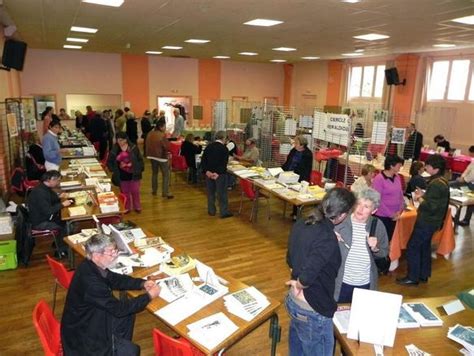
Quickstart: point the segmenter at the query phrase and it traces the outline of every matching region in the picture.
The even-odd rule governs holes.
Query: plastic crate
[[[16,245],[16,240],[9,240],[5,241],[0,241],[0,270],[16,269],[18,264],[17,260]]]

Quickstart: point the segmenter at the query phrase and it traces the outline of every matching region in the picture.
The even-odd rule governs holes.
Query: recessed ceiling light
[[[362,0],[342,0],[342,2],[347,3],[357,3],[361,1]]]
[[[283,23],[283,21],[267,19],[255,19],[244,23],[244,25],[258,26],[269,27],[281,24]]]
[[[72,26],[70,30],[76,32],[92,33],[96,33],[98,30],[99,29],[84,27]]]
[[[210,42],[210,40],[200,39],[189,39],[183,42],[198,44],[202,44]]]
[[[360,53],[361,53],[365,51],[364,49],[357,49],[353,52]]]
[[[259,54],[258,53],[252,52],[240,52],[239,55],[251,56],[255,56]]]
[[[355,38],[370,41],[378,40],[383,39],[389,38],[390,36],[379,34],[371,33],[369,34],[362,35],[356,36],[352,36]]]
[[[231,57],[227,56],[223,56],[219,55],[218,56],[214,56],[213,58],[218,59],[228,59]]]
[[[281,63],[287,62],[285,61],[287,60],[279,59],[272,59],[274,60],[270,60],[270,62]]]
[[[304,57],[300,57],[303,59],[308,60],[315,60],[320,58],[321,57],[313,56],[308,56]]]
[[[357,53],[358,52],[354,52],[352,53],[342,53],[343,56],[353,57],[357,56],[361,56],[364,54],[359,52]]]
[[[449,48],[456,47],[456,45],[454,44],[437,44],[433,45],[433,47],[440,48]]]
[[[82,46],[74,45],[63,45],[63,48],[70,49],[82,49]]]
[[[161,48],[165,49],[174,50],[179,50],[183,48],[184,47],[178,46],[164,46]]]
[[[124,2],[124,0],[82,0],[82,2],[87,3],[95,4],[100,5],[116,7],[120,7]]]
[[[147,51],[145,52],[146,54],[157,55],[161,54],[164,52],[156,51]]]
[[[86,43],[90,40],[86,39],[78,38],[67,37],[66,41],[71,42]]]
[[[272,50],[277,51],[283,51],[285,52],[296,51],[296,48],[284,47],[279,47],[277,48],[272,48]]]
[[[474,24],[474,15],[469,15],[471,16],[467,16],[459,18],[457,18],[450,21],[452,21],[465,24],[472,25]]]

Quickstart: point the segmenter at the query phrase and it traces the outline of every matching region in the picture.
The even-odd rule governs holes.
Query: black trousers
[[[389,241],[391,241],[395,228],[396,224],[396,220],[395,222],[391,217],[383,217],[375,215],[382,221],[386,229]]]
[[[131,356],[140,355],[140,347],[132,342],[133,333],[135,318],[135,314],[134,314],[120,318],[113,318],[112,332],[113,350],[113,356]]]
[[[216,214],[216,204],[215,206],[216,194],[219,204],[220,215],[224,216],[229,213],[228,208],[227,185],[227,174],[221,174],[216,180],[210,179],[206,176],[206,181],[208,204],[208,212],[211,216]]]

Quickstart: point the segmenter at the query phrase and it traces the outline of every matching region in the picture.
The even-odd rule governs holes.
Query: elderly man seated
[[[114,263],[118,256],[118,250],[113,238],[103,234],[95,234],[85,244],[86,258],[77,268],[67,294],[61,325],[61,339],[65,355],[139,355],[140,347],[132,342],[135,314],[143,310],[151,300],[159,296],[160,288],[151,280],[145,281],[141,279],[115,273],[109,270]],[[147,291],[137,297],[128,299],[124,298],[118,299],[113,295],[112,291],[141,290]]]
[[[255,138],[250,138],[246,140],[246,147],[247,147],[243,155],[238,155],[234,154],[234,158],[239,161],[245,163],[252,165],[256,165],[259,160],[259,150],[256,146],[257,142]]]

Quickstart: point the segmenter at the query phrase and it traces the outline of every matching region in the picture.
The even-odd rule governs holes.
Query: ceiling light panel
[[[283,23],[283,21],[267,19],[255,19],[244,23],[244,25],[259,26],[265,27],[269,27],[281,24]]]
[[[240,52],[239,55],[250,56],[254,56],[258,55],[258,53],[252,52]]]
[[[211,42],[209,41],[211,40],[199,39],[189,39],[183,42],[198,44],[203,44]]]
[[[90,40],[87,39],[77,38],[70,37],[67,37],[66,41],[67,40],[69,42],[86,43]]]
[[[146,54],[157,55],[161,54],[164,52],[158,51],[147,51],[145,52]]]
[[[179,50],[183,48],[184,47],[178,46],[163,46],[162,49],[177,50]]]
[[[120,7],[124,2],[124,0],[82,0],[82,2],[87,3],[99,5],[109,6],[116,7]]]
[[[231,57],[227,56],[223,56],[219,55],[217,56],[213,56],[213,58],[218,59],[228,59]]]
[[[270,60],[270,62],[278,63],[282,63],[286,62],[286,60],[280,59],[272,59],[274,60]]]
[[[92,33],[97,33],[98,29],[85,27],[73,26],[72,26],[70,30],[74,32]]]
[[[296,48],[284,47],[279,47],[277,48],[272,48],[272,50],[276,51],[280,51],[287,52],[296,51]]]
[[[453,21],[459,23],[471,25],[474,25],[474,15],[469,15],[471,16],[467,16],[459,18],[457,18],[450,21]]]
[[[309,60],[315,60],[320,59],[320,57],[314,56],[304,56],[306,57],[301,57],[302,59]]]
[[[379,34],[372,33],[368,34],[356,36],[353,36],[354,38],[359,39],[370,41],[372,41],[384,39],[389,38],[390,36]]]
[[[433,47],[440,48],[449,48],[456,47],[456,45],[454,44],[437,44],[433,45]]]
[[[70,49],[82,49],[82,46],[74,45],[63,45],[63,48]]]

